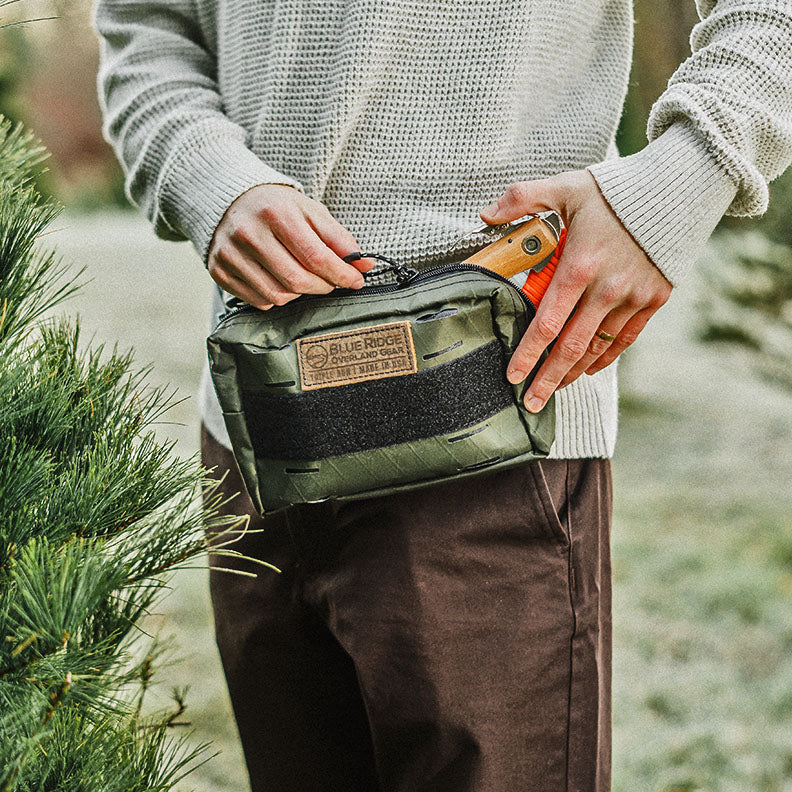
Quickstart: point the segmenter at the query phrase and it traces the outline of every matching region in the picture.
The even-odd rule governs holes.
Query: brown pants
[[[606,792],[610,787],[610,720],[611,626],[609,529],[611,512],[611,470],[607,459],[545,461],[413,492],[347,503],[321,503],[250,521],[265,532],[249,534],[233,548],[278,565],[282,575],[259,568],[257,579],[213,571],[210,581],[218,644],[254,792]],[[202,459],[218,476],[230,468],[225,491],[244,490],[231,454],[203,429]],[[253,512],[245,494],[227,506],[229,513]],[[250,571],[250,562],[234,564]]]

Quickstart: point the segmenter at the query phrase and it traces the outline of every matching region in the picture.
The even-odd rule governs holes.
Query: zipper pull
[[[368,258],[382,260],[390,265],[390,269],[394,274],[399,285],[406,283],[418,274],[417,270],[376,253],[363,253],[359,251],[345,255],[343,259],[346,263],[351,263],[362,258]]]
[[[405,285],[415,278],[418,274],[418,270],[414,268],[404,266],[399,264],[399,268],[395,272],[397,283],[400,285]]]

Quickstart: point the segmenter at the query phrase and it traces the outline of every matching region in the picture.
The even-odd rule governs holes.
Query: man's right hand
[[[302,294],[326,294],[336,287],[359,288],[365,284],[361,273],[370,270],[375,263],[370,259],[361,259],[351,264],[344,262],[342,257],[360,249],[353,235],[333,218],[325,206],[288,185],[266,184],[251,188],[234,201],[224,215],[215,232],[209,249],[208,268],[210,275],[225,291],[262,310],[287,303]]]

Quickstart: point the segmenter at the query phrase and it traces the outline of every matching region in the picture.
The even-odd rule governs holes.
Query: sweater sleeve
[[[100,64],[97,82],[103,118],[103,132],[123,166],[127,195],[151,220],[158,236],[168,239],[191,239],[205,263],[213,233],[229,205],[244,192],[257,184],[280,183],[304,191],[301,183],[263,163],[247,146],[245,130],[225,115],[216,77],[216,57],[202,32],[199,10],[193,0],[96,0],[93,23],[100,40]]]
[[[694,27],[691,38],[692,54],[674,73],[666,90],[652,107],[648,125],[649,146],[636,154],[599,163],[589,168],[606,200],[641,247],[672,283],[678,283],[696,259],[723,214],[742,216],[761,214],[767,207],[769,182],[781,174],[792,161],[792,2],[788,0],[696,0],[701,21]]]

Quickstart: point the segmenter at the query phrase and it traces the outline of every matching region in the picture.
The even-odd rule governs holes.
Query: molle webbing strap
[[[356,383],[334,388],[277,395],[246,390],[242,395],[249,434],[257,457],[284,460],[319,460],[363,450],[374,449],[441,435],[472,426],[511,406],[514,399],[512,390],[505,377],[506,361],[500,342],[492,341],[454,360],[414,374]]]

